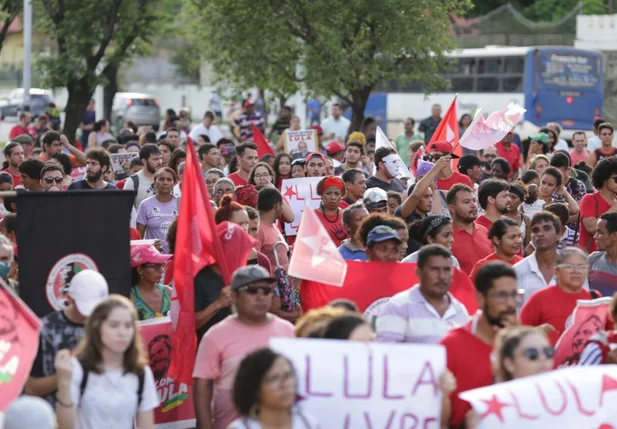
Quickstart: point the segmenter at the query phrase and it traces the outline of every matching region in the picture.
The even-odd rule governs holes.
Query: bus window
[[[474,78],[463,78],[451,77],[451,90],[455,92],[473,92],[474,89],[473,84]]]
[[[490,57],[486,58],[478,60],[478,74],[497,74],[501,72],[501,58],[497,57]]]
[[[523,80],[522,76],[518,77],[504,77],[502,81],[503,92],[521,92],[523,89]]]
[[[479,77],[477,80],[477,92],[499,92],[499,82],[497,77]]]
[[[454,73],[461,75],[465,75],[469,76],[475,74],[475,68],[476,64],[475,59],[469,58],[459,58],[457,64],[457,71]]]
[[[524,57],[505,57],[504,72],[506,74],[524,74]]]

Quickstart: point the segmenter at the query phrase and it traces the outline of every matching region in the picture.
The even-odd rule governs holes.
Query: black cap
[[[481,160],[477,156],[473,155],[464,155],[459,159],[458,164],[458,169],[462,174],[466,174],[467,170],[475,166],[482,166],[483,164]]]

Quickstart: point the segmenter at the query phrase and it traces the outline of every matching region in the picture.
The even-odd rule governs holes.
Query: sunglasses
[[[266,296],[271,294],[272,292],[272,287],[261,286],[257,286],[247,285],[249,286],[245,286],[238,288],[238,291],[242,291],[246,292],[250,295],[257,295],[260,291]]]
[[[523,355],[531,361],[535,361],[539,359],[541,353],[543,353],[546,358],[549,359],[553,358],[555,355],[555,348],[547,346],[541,349],[533,348],[528,348],[523,350]]]
[[[64,180],[64,178],[58,177],[47,177],[42,180],[47,184],[53,184],[54,182],[57,184],[61,184]]]

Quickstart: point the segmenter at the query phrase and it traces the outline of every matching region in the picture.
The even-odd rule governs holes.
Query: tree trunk
[[[111,115],[114,95],[118,92],[118,67],[107,66],[104,70],[104,76],[107,81],[107,83],[104,88],[104,102],[103,111],[104,119],[111,121]]]
[[[364,114],[367,102],[371,92],[372,87],[365,87],[361,89],[353,91],[350,94],[352,102],[351,106],[352,112],[352,116],[348,134],[355,131],[360,131],[362,123],[364,119]]]
[[[79,127],[80,123],[84,117],[84,113],[93,94],[94,90],[90,90],[86,85],[82,85],[81,82],[72,82],[67,85],[68,93],[68,99],[65,111],[65,121],[63,129],[63,132],[73,145],[76,140],[76,131]]]

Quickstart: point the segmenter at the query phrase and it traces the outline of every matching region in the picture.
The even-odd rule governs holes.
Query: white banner
[[[124,163],[129,163],[134,157],[140,154],[137,152],[126,152],[124,153],[118,153],[110,154],[111,163],[112,169],[115,175],[125,173],[123,166]]]
[[[305,158],[308,153],[316,151],[316,145],[317,137],[315,129],[292,131],[288,128],[285,132],[286,136],[285,145],[285,152],[290,154],[295,159],[297,154],[298,157]]]
[[[270,347],[291,360],[297,373],[299,394],[303,398],[299,404],[308,413],[318,418],[323,428],[333,429],[408,428],[440,428],[441,396],[438,380],[445,369],[445,349],[439,345],[388,344],[332,340],[274,338],[270,340]]]
[[[496,428],[515,429],[544,429],[551,428],[560,429],[613,428],[617,420],[617,365],[602,365],[598,366],[572,367],[555,370],[538,376],[528,377],[464,392],[458,395],[463,399],[470,402],[480,419],[477,429],[492,429]]]
[[[285,234],[288,236],[296,236],[306,203],[312,208],[318,208],[321,202],[321,198],[317,193],[316,188],[318,183],[324,177],[311,177],[309,178],[301,178],[285,179],[282,181],[281,190],[282,196],[289,205],[294,213],[294,222],[290,224],[285,222]]]

